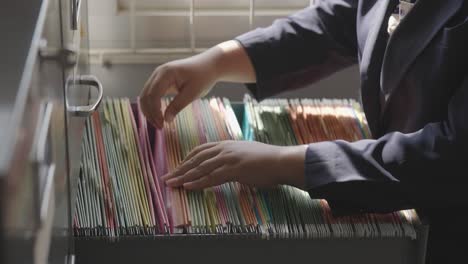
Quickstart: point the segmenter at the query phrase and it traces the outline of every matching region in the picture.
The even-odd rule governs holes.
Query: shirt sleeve
[[[256,83],[247,84],[248,88],[258,100],[271,96],[286,90],[300,88],[323,78],[356,62],[357,50],[356,23],[357,1],[347,0],[322,0],[317,4],[302,10],[288,17],[275,20],[271,26],[264,28],[259,28],[239,36],[236,39],[245,49],[251,61],[256,73]]]
[[[354,142],[338,141],[323,142],[310,144],[306,152],[305,175],[308,190],[312,198],[323,198],[328,201],[335,214],[344,214],[364,212],[388,212],[408,208],[416,208],[430,211],[446,208],[466,207],[468,203],[468,197],[466,193],[466,163],[468,159],[468,80],[468,72],[461,86],[456,90],[449,103],[447,113],[447,119],[437,122],[428,124],[417,132],[407,134],[393,132],[374,140],[363,140]]]

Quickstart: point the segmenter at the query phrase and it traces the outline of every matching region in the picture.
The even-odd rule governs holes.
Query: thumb
[[[180,111],[181,111],[194,100],[196,96],[189,93],[187,91],[191,90],[189,89],[183,89],[185,88],[181,89],[182,92],[177,94],[172,101],[171,101],[166,109],[164,118],[166,122],[171,122]]]

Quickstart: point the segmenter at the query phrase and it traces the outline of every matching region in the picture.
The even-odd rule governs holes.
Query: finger
[[[166,182],[169,187],[175,187],[183,185],[184,183],[194,181],[206,175],[209,175],[211,172],[225,164],[226,159],[218,156],[213,157],[201,163],[196,167],[191,169],[184,174],[180,176],[171,179]]]
[[[184,189],[191,190],[198,190],[214,186],[220,185],[226,182],[227,182],[227,177],[223,176],[226,175],[226,171],[227,167],[225,166],[221,166],[214,170],[209,174],[199,178],[193,181],[184,183],[183,185]]]
[[[197,154],[202,151],[215,146],[219,144],[219,142],[210,142],[198,146],[191,150],[187,156],[183,159],[182,163],[183,163],[190,159]]]
[[[191,89],[186,87],[182,87],[179,89],[185,91],[178,94],[174,97],[174,98],[169,104],[166,110],[164,115],[164,119],[168,122],[171,122],[178,113],[182,110],[194,100],[196,96],[195,89]]]
[[[155,106],[153,102],[157,101],[150,98],[148,97],[150,96],[140,97],[140,102],[141,110],[148,121],[153,125],[159,128],[163,128],[162,116],[162,112],[160,111],[154,110],[161,107]]]
[[[155,122],[156,118],[154,117],[154,113],[152,113],[150,109],[151,109],[149,101],[146,97],[139,97],[138,99],[140,103],[140,109],[143,114],[148,122],[154,126],[159,127],[161,126]]]
[[[217,155],[222,150],[212,148],[205,150],[196,155],[192,158],[181,164],[171,173],[162,177],[163,180],[167,181],[169,179],[181,176],[191,169],[196,167],[201,163]]]
[[[165,68],[160,70],[159,69],[158,73],[153,79],[150,84],[150,87],[151,93],[160,98],[168,93],[168,91],[177,90],[172,88],[175,86],[174,75],[173,77],[172,71],[170,71]]]
[[[161,99],[166,93],[173,85],[172,77],[167,73],[159,72],[153,80],[150,85],[150,93],[145,97],[145,101],[146,113],[148,111],[154,124],[155,122],[159,128],[162,128],[163,126],[164,119],[161,108]]]
[[[161,111],[155,111],[154,109],[153,88],[152,84],[155,78],[160,74],[159,66],[152,74],[150,78],[146,82],[143,90],[140,96],[140,101],[141,109],[143,113],[149,122],[158,127],[161,128],[162,124],[160,116],[162,116]],[[156,106],[156,108],[161,108],[159,107]]]
[[[152,100],[151,105],[154,106],[153,112],[157,114],[156,115],[156,121],[160,124],[160,128],[162,128],[164,120],[163,113],[161,107],[161,102],[162,98],[173,85],[174,87],[173,79],[169,74],[161,72],[154,79],[151,85],[152,85],[152,95],[154,96],[151,96]]]
[[[143,89],[141,93],[141,96],[148,95],[151,89],[151,84],[154,79],[158,73],[159,72],[159,68],[156,68],[152,73],[145,83]]]
[[[191,152],[182,160],[181,164],[185,163],[197,154],[204,150],[211,148],[219,144],[219,142],[209,142],[211,143],[206,143],[198,146],[191,150]],[[160,178],[164,181],[170,178],[172,178],[172,174],[175,172],[171,172],[164,175]]]
[[[161,123],[157,124],[155,120],[161,119],[156,117],[157,113],[152,111],[151,108],[151,98],[152,85],[151,85],[156,77],[160,71],[160,66],[153,71],[151,75],[147,80],[144,85],[144,87],[140,94],[139,98],[141,109],[141,110],[148,121],[152,124],[157,127],[161,127]]]

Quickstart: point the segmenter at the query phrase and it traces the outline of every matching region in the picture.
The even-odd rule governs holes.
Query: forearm
[[[282,92],[306,87],[340,70],[357,62],[356,19],[358,0],[329,0],[320,2],[316,5],[299,11],[287,17],[276,19],[271,26],[252,30],[235,38],[245,50],[255,70],[256,78],[255,83],[247,83],[247,87],[258,101]]]

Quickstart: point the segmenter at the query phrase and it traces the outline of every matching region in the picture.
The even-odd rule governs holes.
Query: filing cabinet
[[[97,79],[89,74],[87,62],[88,39],[87,34],[87,2],[83,0],[51,0],[35,1],[20,0],[3,3],[1,14],[9,21],[5,26],[5,31],[15,28],[1,45],[1,55],[8,63],[1,65],[0,78],[2,84],[0,107],[0,120],[2,124],[0,155],[0,263],[74,263],[73,240],[71,235],[73,182],[79,171],[80,143],[85,117],[97,107],[102,96],[102,87]]]

